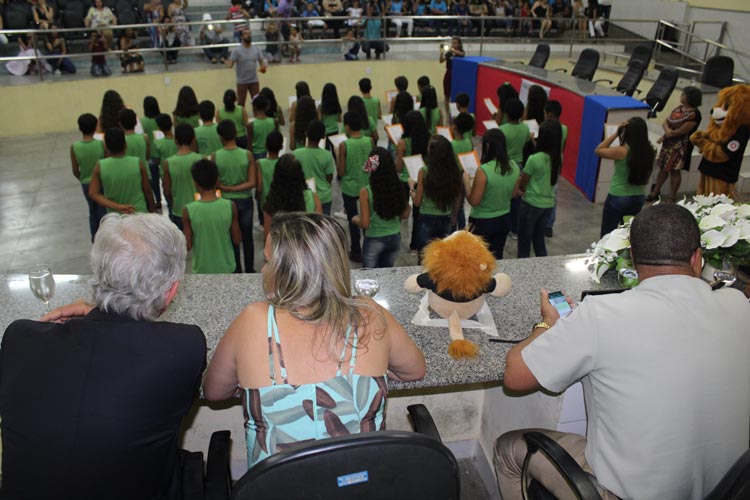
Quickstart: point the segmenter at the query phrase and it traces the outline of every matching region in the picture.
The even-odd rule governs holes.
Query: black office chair
[[[653,50],[651,45],[637,45],[633,50],[627,64],[629,66],[636,61],[640,62],[644,66],[644,71],[647,70],[651,60]]]
[[[677,70],[672,67],[665,67],[660,71],[659,75],[644,99],[642,99],[650,108],[648,116],[652,118],[659,112],[663,110],[675,87],[679,76]]]
[[[718,88],[724,88],[733,85],[734,67],[734,62],[732,58],[727,56],[715,56],[708,59],[705,64],[703,74],[700,82]]]
[[[640,61],[637,60],[630,63],[626,72],[616,86],[612,88],[625,95],[631,96],[636,92],[641,93],[637,88],[643,76],[645,69],[643,65]],[[594,83],[607,82],[611,85],[614,81],[607,79],[601,79],[594,81]]]
[[[131,3],[127,0],[118,0],[115,10],[118,21],[118,24],[125,25],[138,24],[137,15],[136,11]]]
[[[571,75],[585,80],[591,81],[598,67],[600,56],[599,52],[593,49],[586,48],[582,51],[574,67],[571,72]],[[561,68],[556,69],[567,73],[567,69]]]
[[[747,450],[735,463],[704,500],[742,500],[750,498],[750,450]]]
[[[549,44],[545,43],[539,43],[536,47],[535,51],[532,57],[528,63],[528,66],[540,68],[544,68],[546,65],[550,56],[550,48]]]
[[[84,11],[85,7],[82,1],[74,0],[70,0],[65,3],[65,7],[61,14],[61,20],[64,28],[80,28],[84,27],[84,19],[85,15]],[[89,36],[89,32],[65,32],[65,38],[86,38]]]
[[[549,437],[539,432],[532,431],[524,433],[523,437],[527,444],[527,452],[522,469],[522,495],[524,499],[533,500],[556,500],[556,498],[538,482],[534,480],[529,483],[528,470],[530,460],[533,454],[539,451],[549,459],[568,483],[573,493],[581,500],[602,500],[590,477],[565,450]]]
[[[7,7],[4,18],[5,23],[4,25],[5,29],[14,30],[25,30],[29,28],[33,18],[30,9],[27,9],[23,4],[17,3],[12,3]]]

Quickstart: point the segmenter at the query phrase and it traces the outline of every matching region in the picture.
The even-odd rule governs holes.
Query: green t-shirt
[[[222,148],[222,144],[217,132],[217,124],[203,125],[195,128],[195,132],[196,140],[200,154],[204,156],[209,156]]]
[[[192,274],[229,274],[234,272],[236,265],[231,238],[232,208],[232,201],[221,198],[209,201],[194,201],[186,205],[187,210],[193,234],[192,261]]]
[[[523,153],[525,144],[530,140],[530,132],[528,126],[524,123],[521,122],[516,124],[510,123],[504,123],[498,128],[505,134],[508,155],[510,159],[520,165],[523,161]]]
[[[72,146],[74,155],[78,164],[80,173],[79,181],[83,184],[89,184],[92,173],[97,161],[105,157],[105,153],[102,141],[94,139],[87,141],[77,141]]]
[[[555,193],[551,181],[551,160],[548,154],[541,152],[533,154],[529,157],[522,171],[531,177],[526,188],[526,193],[523,197],[524,201],[533,206],[539,208],[552,208],[555,204]]]
[[[117,203],[134,206],[136,211],[140,213],[147,213],[148,209],[143,190],[139,158],[129,156],[107,158],[99,160],[102,189],[107,198]],[[107,213],[117,212],[108,208]]]
[[[310,189],[305,189],[303,193],[305,205],[305,209],[306,213],[315,213],[315,205],[314,194]]]
[[[125,135],[126,145],[126,155],[137,157],[144,165],[148,165],[148,159],[146,154],[147,146],[145,135],[134,133]],[[151,178],[150,169],[146,169],[149,179]]]
[[[561,124],[562,133],[561,152],[564,151],[566,144],[568,133],[568,128],[565,124]]]
[[[276,123],[274,119],[266,117],[264,118],[255,119],[252,123],[252,137],[253,137],[251,149],[254,154],[262,154],[266,153],[266,140],[269,134],[276,129]]]
[[[609,192],[610,195],[615,196],[630,196],[645,195],[646,185],[633,185],[628,182],[628,175],[629,169],[627,163],[630,156],[630,151],[628,147],[628,152],[626,158],[624,159],[614,161],[614,172],[611,181]]]
[[[174,122],[174,126],[185,123],[195,128],[200,126],[200,118],[198,114],[189,117],[185,117],[175,116]]]
[[[333,156],[328,150],[323,149],[317,147],[305,147],[296,149],[293,153],[295,157],[299,162],[303,170],[306,179],[315,178],[316,191],[320,200],[323,204],[332,202],[331,185],[327,178],[330,174],[332,176],[335,171]],[[347,148],[347,157],[349,152]]]
[[[326,135],[338,134],[339,130],[339,125],[338,114],[327,115],[323,114],[321,120],[325,126],[325,131]]]
[[[433,108],[431,114],[431,120],[428,129],[430,134],[433,135],[436,133],[436,128],[439,124],[440,116],[440,110],[437,108]],[[423,108],[418,109],[427,122],[427,108]]]
[[[405,141],[405,145],[404,158],[412,155],[411,137],[403,137],[404,143]],[[399,175],[401,182],[408,182],[409,178],[409,173],[407,168],[405,164],[404,164],[401,171]]]
[[[154,141],[151,151],[151,158],[160,160],[160,172],[161,170],[161,162],[177,153],[178,147],[175,142],[174,138],[167,138],[165,137]]]
[[[487,179],[484,193],[480,203],[476,206],[471,208],[470,217],[480,219],[495,218],[509,213],[513,191],[517,180],[520,174],[520,170],[515,162],[510,161],[510,170],[506,175],[501,175],[499,166],[496,167],[496,161],[491,161],[480,166]]]
[[[200,154],[192,152],[186,155],[174,155],[166,160],[169,170],[171,181],[172,209],[172,215],[178,217],[182,217],[182,210],[186,205],[194,200],[194,195],[196,191],[191,174],[191,168],[194,163],[202,158]]]
[[[224,148],[218,150],[215,154],[215,160],[219,173],[219,183],[229,186],[237,185],[248,181],[248,171],[249,163],[247,150],[237,147],[231,150]],[[223,197],[230,199],[245,199],[251,197],[251,189],[240,191],[224,192]]]
[[[460,154],[469,152],[473,150],[473,144],[471,138],[464,138],[466,137],[458,139],[454,139],[451,143],[454,153],[456,157]]]
[[[363,99],[368,116],[377,123],[380,113],[380,100],[376,97],[363,97]]]
[[[420,214],[431,215],[438,215],[442,216],[447,215],[451,215],[452,211],[452,207],[450,207],[446,210],[441,210],[436,206],[435,202],[431,199],[423,192],[421,203],[419,208],[420,210]],[[426,165],[422,167],[423,175],[423,183],[428,173],[428,168]]]
[[[220,120],[231,120],[235,123],[236,131],[236,138],[246,137],[246,123],[244,123],[243,114],[243,108],[237,104],[232,112],[227,111],[225,107],[219,110],[219,114]]]
[[[377,125],[375,120],[368,116],[368,128],[366,129],[362,129],[361,131],[363,136],[370,137],[372,137],[373,133],[377,131]]]
[[[261,206],[264,206],[268,193],[269,193],[275,169],[278,159],[263,158],[258,161],[263,183],[261,201]]]
[[[144,117],[140,118],[141,123],[144,133],[147,135],[149,143],[152,144],[154,143],[154,137],[153,135],[155,131],[159,130],[158,126],[156,122],[155,118],[150,118],[144,116]]]
[[[374,199],[371,186],[367,185],[366,188],[368,195],[368,201],[370,216],[370,222],[369,226],[365,231],[365,236],[372,238],[388,236],[395,234],[400,234],[401,226],[400,215],[390,219],[382,219],[377,213],[374,208]]]
[[[360,137],[347,139],[344,143],[346,147],[346,170],[342,180],[341,187],[342,193],[352,197],[358,197],[361,189],[369,184],[369,179],[368,173],[364,171],[363,167],[367,160],[369,154],[372,149],[372,142],[370,138],[362,136]]]

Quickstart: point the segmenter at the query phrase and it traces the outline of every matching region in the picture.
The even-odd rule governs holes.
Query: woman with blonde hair
[[[267,262],[262,271],[266,301],[250,304],[232,323],[220,342],[207,370],[203,385],[205,397],[210,400],[225,400],[238,394],[242,396],[245,413],[248,462],[250,467],[287,446],[302,441],[384,429],[384,408],[387,391],[386,375],[392,379],[408,381],[422,378],[425,373],[425,357],[391,314],[369,298],[352,296],[346,233],[334,219],[320,214],[280,213],[273,218],[264,251]]]

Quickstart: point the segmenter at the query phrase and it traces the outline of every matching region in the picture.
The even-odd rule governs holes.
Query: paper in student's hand
[[[338,151],[339,149],[340,144],[347,140],[347,136],[344,134],[337,134],[335,135],[329,136],[328,139],[332,143],[334,151]]]
[[[318,146],[319,148],[324,149],[325,149],[326,145],[326,138],[323,138],[319,141]]]
[[[459,111],[455,102],[450,102],[449,105],[450,114],[451,118],[455,118],[459,113]]]
[[[416,96],[412,96],[413,100],[413,110],[419,111],[420,109],[421,103],[417,100]]]
[[[606,124],[605,126],[606,130],[605,135],[605,139],[612,135],[617,133],[619,126],[618,124]],[[611,143],[611,147],[616,147],[621,146],[619,137],[618,137]]]
[[[478,156],[476,151],[472,151],[464,153],[457,155],[459,162],[463,168],[470,178],[474,178],[479,167],[480,163]]]
[[[104,134],[102,133],[96,133],[92,136],[97,140],[102,141],[104,140]]]
[[[310,177],[312,178],[306,179],[306,184],[309,190],[313,191],[311,192],[316,192],[316,181],[314,177]]]
[[[437,126],[436,129],[436,134],[444,137],[450,141],[454,140],[453,139],[453,136],[451,132],[450,127],[444,126]]]
[[[411,179],[417,182],[419,171],[424,165],[424,160],[421,155],[417,154],[417,155],[408,156],[403,158],[404,166],[407,170]]]
[[[531,136],[536,139],[538,135],[539,126],[536,120],[534,119],[530,119],[532,120],[524,120],[523,124],[524,123],[528,126],[530,133]]]
[[[395,125],[386,126],[385,129],[392,143],[396,145],[403,135],[404,131],[403,127],[400,123]]]
[[[487,131],[492,129],[499,128],[499,125],[493,120],[484,120],[482,123]]]
[[[484,101],[485,105],[490,113],[491,115],[495,115],[498,111],[498,109],[494,103],[491,99],[492,98],[485,98]]]
[[[386,102],[389,103],[394,99],[399,92],[398,90],[389,90],[385,92],[385,94]]]
[[[290,108],[297,100],[297,97],[295,96],[289,96],[288,101],[289,99],[289,104]]]
[[[385,125],[389,126],[393,124],[393,114],[387,114],[382,116],[383,122],[384,120]]]
[[[161,131],[160,130],[156,130],[153,132],[153,136],[154,140],[161,139],[165,138],[165,134]]]

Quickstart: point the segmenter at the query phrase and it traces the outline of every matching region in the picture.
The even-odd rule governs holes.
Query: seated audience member
[[[45,45],[47,55],[54,55],[59,57],[55,59],[50,59],[49,62],[54,70],[55,74],[68,73],[72,74],[76,73],[76,68],[73,62],[66,56],[68,53],[67,45],[64,37],[61,36],[53,24],[52,29],[46,38]]]
[[[186,250],[183,235],[166,219],[156,215],[108,216],[102,219],[91,254],[93,273],[93,304],[79,302],[56,310],[42,318],[50,324],[22,319],[11,324],[5,332],[0,353],[0,413],[2,417],[2,498],[102,500],[168,499],[178,467],[178,446],[181,422],[193,404],[206,361],[206,340],[199,327],[157,320],[174,299],[185,266]]]
[[[587,297],[567,318],[560,319],[545,290],[541,294],[541,322],[534,325],[531,336],[509,351],[503,384],[510,391],[529,391],[541,388],[558,393],[582,378],[587,411],[587,437],[546,430],[542,431],[567,450],[586,472],[593,474],[602,498],[673,499],[703,499],[747,447],[750,416],[750,366],[747,362],[750,344],[746,326],[750,323],[750,306],[740,291],[725,288],[714,291],[700,279],[702,256],[699,228],[692,214],[683,207],[671,204],[648,208],[635,217],[630,230],[631,255],[641,281],[637,287],[619,294]],[[521,470],[526,448],[522,430],[505,433],[496,442],[494,463],[503,499],[521,498]],[[569,494],[564,482],[542,454],[536,454],[530,461],[530,475],[560,499]]]
[[[222,29],[220,24],[215,25],[211,23],[212,20],[210,12],[203,14],[203,21],[207,24],[201,25],[199,32],[199,40],[201,45],[216,45],[229,43],[227,39],[222,36]],[[213,48],[203,48],[204,56],[213,64],[217,64],[217,60],[223,64],[228,57],[228,47],[217,47]]]
[[[320,214],[276,214],[263,251],[268,263],[263,267],[263,285],[267,301],[250,304],[230,326],[219,344],[206,373],[203,388],[207,400],[224,400],[241,393],[247,419],[246,434],[248,465],[252,466],[281,449],[281,443],[287,443],[384,429],[384,412],[387,393],[386,375],[396,380],[418,380],[425,375],[425,358],[402,327],[388,311],[369,298],[352,295],[345,231],[334,219]],[[286,423],[272,423],[271,413],[296,409],[315,415],[325,413],[325,419],[302,418]],[[288,394],[271,402],[267,397],[281,389]],[[357,397],[350,388],[348,394],[340,392],[342,387],[357,388]]]
[[[91,33],[91,37],[89,41],[89,52],[92,53],[91,60],[91,66],[90,71],[91,75],[96,77],[103,76],[111,76],[111,70],[106,61],[106,57],[104,54],[109,51],[104,38],[97,32],[95,31]]]
[[[128,28],[122,32],[122,34],[118,41],[119,49],[123,51],[120,55],[121,66],[123,73],[134,72],[144,72],[144,61],[143,57],[138,50],[138,43],[137,36],[132,28]]]

